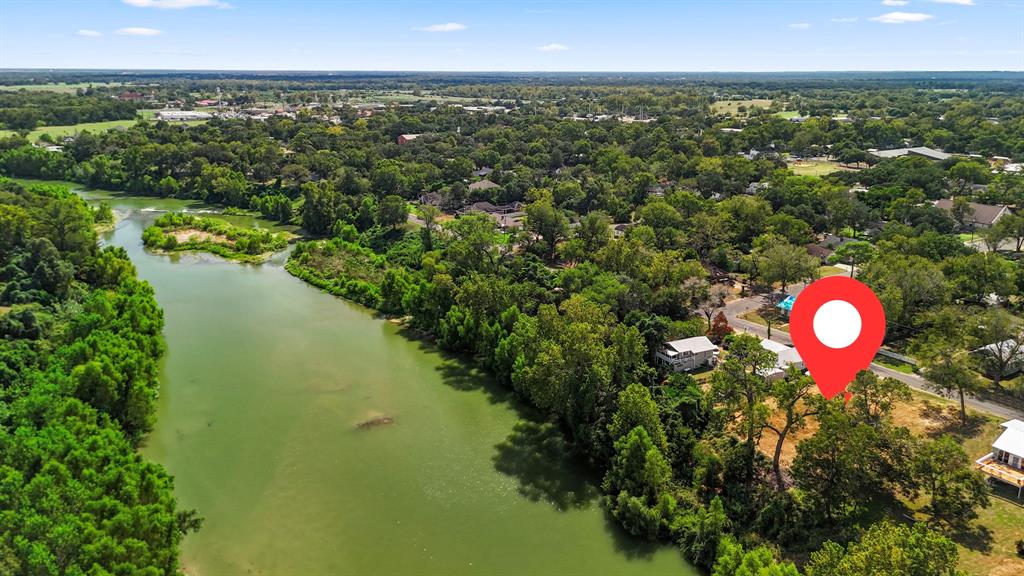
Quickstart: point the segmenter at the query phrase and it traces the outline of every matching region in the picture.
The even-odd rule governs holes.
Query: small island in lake
[[[286,248],[290,234],[284,233],[272,233],[266,230],[241,228],[220,220],[198,217],[190,214],[178,213],[168,213],[158,218],[153,225],[146,229],[142,236],[145,247],[167,251],[199,251],[208,252],[228,259],[245,262],[262,262],[275,252]]]

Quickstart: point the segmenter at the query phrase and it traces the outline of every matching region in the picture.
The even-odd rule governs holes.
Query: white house
[[[706,366],[715,366],[720,349],[705,336],[698,336],[665,343],[662,349],[655,354],[661,364],[670,368],[677,372],[682,371],[689,371]]]
[[[763,375],[769,380],[773,381],[783,378],[789,367],[794,366],[800,370],[804,370],[805,366],[800,355],[795,348],[773,341],[764,338],[761,342],[762,348],[774,352],[777,356],[776,366]]]
[[[993,443],[991,452],[976,461],[978,468],[987,475],[1018,488],[1018,499],[1024,487],[1024,422],[1014,419],[1002,424],[1004,431]]]

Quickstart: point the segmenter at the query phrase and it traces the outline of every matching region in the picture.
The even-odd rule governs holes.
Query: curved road
[[[728,301],[724,308],[725,315],[730,325],[735,329],[754,334],[763,338],[767,337],[767,330],[765,326],[740,318],[740,315],[758,308],[764,304],[765,300],[760,296],[755,296]],[[913,389],[937,396],[943,396],[930,387],[927,380],[916,374],[907,374],[875,363],[871,363],[871,370],[880,376],[894,378],[903,382]],[[1002,418],[1024,420],[1024,413],[1014,408],[984,400],[968,397],[965,405],[975,410],[991,413]],[[771,340],[792,346],[792,341],[788,333],[773,328]],[[789,287],[787,292],[796,295],[803,289],[803,285]]]

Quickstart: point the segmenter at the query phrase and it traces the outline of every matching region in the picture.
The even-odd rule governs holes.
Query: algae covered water
[[[610,521],[599,505],[597,480],[588,469],[566,456],[559,432],[535,419],[506,392],[462,360],[446,357],[362,308],[322,293],[283,271],[284,252],[262,265],[245,265],[196,254],[157,255],[142,249],[141,232],[161,210],[191,208],[187,202],[81,192],[88,199],[104,198],[122,218],[103,241],[127,249],[142,278],[150,282],[165,313],[167,346],[157,424],[142,452],[173,473],[179,503],[205,516],[203,528],[183,541],[182,564],[187,573],[197,576],[247,574],[288,575],[351,574],[696,574],[672,546],[648,544],[629,537]],[[267,225],[248,217],[228,217],[238,225]]]

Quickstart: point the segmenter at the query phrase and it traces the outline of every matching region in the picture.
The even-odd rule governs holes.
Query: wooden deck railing
[[[983,473],[1019,488],[1024,487],[1024,471],[1013,468],[995,460],[991,452],[976,461],[977,468]]]

